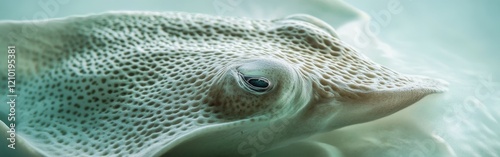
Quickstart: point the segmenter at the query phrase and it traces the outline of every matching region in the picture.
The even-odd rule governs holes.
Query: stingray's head
[[[298,126],[292,126],[300,132],[309,132],[326,131],[349,125],[366,122],[387,116],[413,104],[429,94],[445,91],[447,83],[438,79],[433,79],[422,76],[406,75],[395,72],[372,61],[340,41],[334,30],[324,22],[316,18],[305,15],[293,15],[288,17],[273,21],[274,25],[270,27],[267,33],[273,34],[274,41],[280,43],[279,52],[264,59],[254,59],[243,61],[239,61],[229,65],[220,75],[211,96],[214,106],[219,106],[221,117],[232,119],[240,119],[256,117],[260,115],[271,115],[285,117],[294,117]]]
[[[429,94],[444,91],[447,83],[434,79],[417,76],[403,75],[375,63],[347,46],[339,40],[334,30],[324,22],[311,16],[303,15],[295,15],[282,19],[275,20],[264,29],[259,30],[258,34],[262,41],[271,42],[273,46],[268,49],[262,49],[258,45],[241,52],[246,54],[219,66],[210,88],[206,102],[210,108],[216,108],[212,112],[216,117],[232,124],[240,124],[225,128],[227,132],[222,133],[204,134],[205,139],[199,139],[188,144],[197,144],[201,148],[217,146],[219,150],[232,150],[241,153],[247,150],[264,151],[264,146],[253,145],[256,136],[266,135],[271,139],[259,138],[260,142],[271,145],[271,141],[276,144],[313,134],[318,132],[327,131],[349,125],[366,122],[387,116],[412,104]],[[288,120],[283,123],[277,124],[271,121]],[[221,141],[220,146],[212,141]],[[255,53],[245,51],[257,51]]]
[[[287,46],[294,51],[286,51],[286,58],[290,64],[296,64],[301,74],[311,85],[310,99],[307,104],[302,110],[300,117],[304,124],[313,130],[327,131],[349,125],[366,122],[387,116],[413,104],[429,94],[446,91],[447,83],[441,80],[429,78],[422,76],[404,75],[377,64],[340,41],[334,30],[320,20],[306,15],[293,15],[286,18],[275,21],[276,26],[273,31],[281,38],[291,40]]]

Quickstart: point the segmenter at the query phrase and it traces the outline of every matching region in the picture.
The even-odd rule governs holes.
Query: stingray
[[[5,138],[10,123],[15,123],[17,150],[37,156],[253,156],[259,153],[289,145],[315,134],[329,131],[350,125],[372,121],[389,115],[409,106],[429,94],[445,91],[447,87],[444,81],[427,77],[401,74],[375,63],[340,40],[334,29],[324,22],[312,16],[299,14],[272,20],[264,20],[173,12],[162,13],[152,12],[110,12],[100,14],[36,21],[0,21],[0,46],[4,49],[8,46],[15,46],[16,93],[15,122],[5,119],[9,113],[8,105],[1,105],[2,118],[1,133]],[[7,96],[7,84],[2,84],[1,102],[7,102],[12,98]],[[7,53],[2,53],[1,70],[7,72]],[[1,72],[2,83],[8,81],[7,73]]]

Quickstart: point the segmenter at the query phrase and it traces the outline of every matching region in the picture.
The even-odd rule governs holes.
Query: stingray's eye
[[[270,83],[267,79],[262,77],[258,78],[254,77],[246,77],[244,78],[246,82],[252,90],[259,92],[261,92],[265,91],[270,87]]]
[[[270,80],[264,77],[250,76],[244,76],[243,74],[239,73],[240,78],[241,78],[243,83],[246,88],[259,93],[262,93],[270,90],[272,86]]]

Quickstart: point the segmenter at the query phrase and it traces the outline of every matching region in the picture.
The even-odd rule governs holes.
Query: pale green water
[[[444,152],[451,152],[461,157],[478,156],[500,156],[500,73],[498,59],[500,59],[500,30],[500,24],[497,17],[500,7],[500,1],[463,1],[399,0],[400,4],[398,13],[390,13],[390,17],[377,21],[375,17],[390,9],[386,6],[396,0],[374,0],[370,1],[352,0],[346,1],[366,13],[365,18],[371,16],[379,26],[379,31],[370,38],[356,28],[363,27],[363,17],[357,17],[353,11],[345,7],[325,5],[317,2],[287,1],[251,1],[256,4],[236,0],[229,4],[226,0],[195,2],[165,1],[138,2],[128,1],[111,1],[107,4],[98,3],[98,0],[60,3],[56,11],[46,12],[43,7],[34,1],[26,2],[7,2],[3,0],[0,3],[0,20],[9,19],[16,20],[31,19],[39,12],[45,12],[48,17],[60,17],[115,10],[183,11],[230,16],[247,16],[257,18],[273,18],[295,13],[307,13],[318,17],[336,27],[342,39],[353,46],[373,60],[399,72],[437,77],[446,80],[450,83],[450,89],[447,93],[431,96],[408,108],[391,116],[372,122],[346,128],[311,138],[338,147],[347,156],[446,156]],[[358,22],[345,25],[348,20],[358,18]],[[219,10],[213,4],[230,6]]]

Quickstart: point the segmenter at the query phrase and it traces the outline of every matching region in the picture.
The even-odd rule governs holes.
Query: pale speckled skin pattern
[[[370,121],[389,115],[414,103],[426,95],[445,90],[445,84],[441,81],[421,77],[401,75],[371,61],[340,41],[332,29],[319,19],[304,15],[297,15],[275,20],[261,20],[221,17],[198,14],[183,13],[115,12],[87,16],[31,22],[0,22],[0,33],[13,34],[0,37],[1,45],[14,44],[17,48],[17,89],[19,94],[17,110],[17,133],[38,152],[47,156],[161,156],[174,156],[190,154],[194,156],[248,156],[246,150],[264,151],[319,132],[324,132],[348,125]],[[248,137],[271,125],[279,126],[280,130],[271,134],[272,141],[265,144],[265,148],[251,149],[243,146]],[[252,91],[243,80],[246,76],[267,79],[270,87],[263,91]],[[6,71],[6,60],[1,60],[1,70]],[[2,73],[2,83],[7,77]],[[283,124],[272,124],[280,120]],[[2,101],[6,94],[2,91]]]

